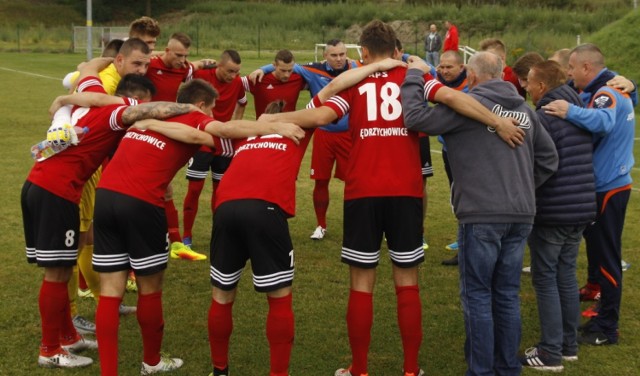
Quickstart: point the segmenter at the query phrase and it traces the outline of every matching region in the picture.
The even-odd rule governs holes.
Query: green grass
[[[37,367],[36,362],[40,333],[37,296],[43,271],[25,262],[20,206],[20,189],[32,164],[27,151],[28,147],[43,138],[48,121],[47,109],[54,97],[64,92],[58,81],[0,69],[0,79],[7,89],[0,97],[0,113],[5,134],[0,145],[2,155],[0,191],[2,214],[0,245],[0,279],[5,287],[0,310],[0,375],[98,375],[98,364],[82,370],[44,370]],[[311,195],[313,185],[308,177],[309,151],[300,170],[297,194],[297,217],[289,222],[296,254],[296,273],[294,287],[294,308],[296,316],[296,337],[291,363],[291,375],[332,375],[336,368],[347,365],[350,359],[345,320],[348,276],[347,267],[339,262],[342,215],[342,182],[332,180],[328,235],[322,242],[313,242],[308,237],[315,226]],[[429,180],[429,210],[425,224],[430,246],[420,272],[420,285],[423,304],[424,339],[419,362],[430,375],[461,375],[465,369],[463,352],[464,334],[462,314],[459,302],[457,269],[441,266],[440,261],[452,255],[443,247],[455,238],[456,223],[450,209],[448,187],[439,154],[434,150],[435,177]],[[166,275],[164,297],[165,335],[163,348],[185,359],[185,367],[175,375],[205,375],[211,371],[206,327],[210,293],[207,262],[188,262],[171,260]],[[640,343],[640,322],[636,319],[640,308],[640,228],[640,199],[636,190],[632,195],[623,236],[624,259],[633,265],[624,275],[625,283],[621,314],[621,340],[618,346],[599,348],[581,347],[579,362],[566,365],[566,375],[635,375],[640,365],[637,354]],[[263,375],[267,373],[269,359],[264,324],[267,306],[265,297],[252,291],[250,273],[245,273],[234,310],[235,326],[230,352],[233,375]],[[374,301],[375,318],[370,356],[371,375],[398,375],[402,365],[401,346],[396,322],[394,293],[388,259],[384,257],[379,269]],[[0,67],[29,72],[51,77],[61,77],[82,59],[83,55],[20,54],[0,53]],[[120,370],[123,375],[137,374],[141,358],[141,341],[135,317],[124,317],[120,327]],[[522,276],[523,350],[538,340],[538,321],[534,294],[528,274]],[[201,197],[194,238],[197,251],[207,251],[210,233],[211,215],[208,209],[211,187],[208,183]],[[243,75],[269,61],[271,56],[258,59],[243,55]],[[176,202],[179,210],[185,194],[184,170],[174,180]],[[92,300],[81,300],[79,308],[81,313],[92,319],[95,306]],[[580,252],[578,278],[581,283],[586,279],[586,256]],[[136,295],[126,294],[125,303],[135,304]],[[525,370],[524,375],[537,375],[537,371]],[[253,113],[250,105],[245,118],[251,118]],[[633,170],[634,179],[640,178],[637,170]],[[431,145],[438,150],[438,143],[433,140]],[[96,360],[97,353],[88,353]]]

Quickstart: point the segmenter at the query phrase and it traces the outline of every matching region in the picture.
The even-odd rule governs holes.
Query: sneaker
[[[580,289],[579,292],[580,301],[596,301],[600,299],[601,294],[601,290],[599,284],[588,283]]]
[[[176,259],[182,259],[194,261],[206,260],[207,256],[203,254],[196,252],[192,250],[184,244],[180,242],[173,242],[171,245],[171,249],[170,254],[171,258]]]
[[[310,237],[311,239],[316,240],[322,240],[324,237],[326,233],[326,229],[318,225]]]
[[[452,257],[453,258],[447,259],[442,261],[441,264],[447,266],[455,266],[459,264],[458,258],[458,254],[457,254]]]
[[[85,367],[90,365],[93,363],[93,359],[87,357],[75,355],[70,353],[63,349],[60,349],[58,352],[50,356],[39,355],[38,362],[39,367],[52,368],[70,368]]]
[[[214,367],[213,370],[213,372],[208,375],[211,376],[228,376],[229,374],[229,370],[227,366],[224,370],[220,370]]]
[[[531,273],[531,267],[529,266],[525,267],[523,267],[522,270],[523,273]]]
[[[136,313],[137,311],[137,307],[135,306],[129,306],[122,304],[120,304],[119,309],[119,314],[120,316],[124,316]]]
[[[445,249],[451,251],[455,251],[457,252],[459,248],[458,243],[457,241],[445,246]]]
[[[421,369],[420,368],[417,374],[413,373],[404,372],[403,375],[406,376],[424,376],[425,374],[423,370]]]
[[[627,271],[631,265],[632,264],[625,262],[627,261],[621,260],[621,263],[622,271]]]
[[[520,358],[521,365],[537,369],[542,371],[561,372],[564,368],[560,360],[553,362],[547,353],[543,351],[536,347],[531,347],[525,351],[525,355]]]
[[[565,353],[563,350],[562,357],[562,358],[564,361],[573,362],[578,360],[578,355],[576,354],[571,354]]]
[[[85,350],[94,350],[98,348],[98,344],[96,340],[87,339],[79,335],[77,341],[67,344],[61,344],[62,349],[66,351],[74,354],[79,353]]]
[[[424,251],[428,250],[429,246],[425,239],[424,238],[423,236],[423,242],[422,246]]]
[[[80,289],[79,287],[77,295],[81,298],[94,298],[94,296],[93,292],[89,289]]]
[[[95,324],[94,323],[79,315],[75,315],[72,319],[73,324],[79,334],[95,334],[96,328]]]
[[[601,303],[597,302],[596,303],[590,306],[581,313],[582,316],[586,318],[592,318],[598,316],[598,313],[600,308],[600,304]]]
[[[165,355],[162,355],[160,360],[157,365],[151,366],[142,361],[142,364],[140,374],[143,375],[149,375],[157,373],[173,371],[181,367],[184,363],[182,359],[176,358],[171,358]]]
[[[182,242],[186,247],[191,248],[192,246],[192,238],[190,237],[184,237]]]
[[[601,331],[597,331],[593,332],[584,331],[578,335],[578,343],[581,344],[591,345],[598,346],[618,344],[618,340],[617,335],[614,337],[610,337],[606,335]]]
[[[334,375],[335,376],[353,376],[350,371],[351,369],[351,367],[347,368],[341,368],[337,370],[336,371]],[[365,374],[361,374],[360,376],[368,376],[368,374],[366,372]]]
[[[126,285],[126,292],[137,292],[138,289],[137,286],[135,274],[131,271],[130,271],[128,275],[128,277]]]

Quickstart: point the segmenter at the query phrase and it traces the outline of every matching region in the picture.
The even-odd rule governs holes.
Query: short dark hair
[[[539,53],[535,52],[527,52],[519,57],[514,64],[512,68],[514,72],[519,78],[526,79],[526,78],[531,67],[536,64],[545,61],[545,60]]]
[[[140,37],[146,35],[156,37],[160,34],[160,30],[158,22],[154,19],[146,16],[144,16],[135,20],[130,24],[129,31],[129,38]]]
[[[218,98],[219,95],[217,91],[211,84],[204,80],[200,79],[194,79],[182,85],[179,90],[177,96],[177,103],[187,103],[194,104],[199,102],[203,102],[207,105],[212,104],[214,100]]]
[[[149,46],[142,40],[138,38],[129,38],[124,42],[120,48],[118,53],[126,57],[131,55],[132,51],[140,51],[148,56],[151,52]]]
[[[336,46],[341,43],[344,43],[339,39],[332,39],[326,42],[327,47],[328,46]]]
[[[286,49],[285,49],[278,51],[275,57],[275,62],[281,61],[286,64],[288,64],[294,61],[294,57],[291,51]]]
[[[120,49],[124,43],[124,40],[120,39],[113,39],[107,43],[102,52],[102,57],[114,57],[118,54]]]
[[[530,70],[535,78],[546,85],[548,90],[552,90],[566,83],[567,76],[564,70],[560,64],[555,61],[547,60],[534,64],[530,69]]]
[[[187,34],[180,32],[176,32],[170,36],[170,40],[176,40],[182,44],[186,49],[190,48],[192,42],[190,38]]]
[[[223,52],[221,56],[221,63],[230,60],[234,63],[237,64],[241,64],[241,59],[240,55],[237,50],[229,49],[224,51]]]
[[[395,32],[391,26],[379,20],[373,20],[365,26],[360,37],[360,44],[362,47],[366,47],[370,54],[374,56],[381,56],[388,57],[393,56],[396,46],[396,41],[397,37]]]
[[[156,89],[152,81],[148,77],[136,74],[126,74],[120,81],[116,89],[115,95],[130,97],[153,97],[156,93]]]

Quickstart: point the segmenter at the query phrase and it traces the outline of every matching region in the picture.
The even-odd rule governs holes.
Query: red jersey
[[[187,144],[174,140],[152,131],[142,131],[132,128],[123,138],[108,168],[104,171],[98,187],[106,189],[130,196],[160,207],[164,207],[164,195],[167,187],[179,169],[183,167],[199,148],[198,144]],[[201,130],[214,119],[199,112],[192,113],[176,116],[167,120],[182,123]],[[214,141],[219,148],[219,139],[214,137]]]
[[[422,180],[418,136],[416,132],[409,131],[404,125],[400,93],[400,87],[405,77],[406,68],[399,67],[385,72],[378,72],[369,76],[354,86],[339,93],[324,104],[341,117],[349,113],[349,130],[353,142],[346,174],[344,200],[367,197],[382,197],[397,196],[422,197]],[[433,100],[436,93],[443,85],[434,79],[429,74],[425,74],[425,99]]]
[[[74,112],[74,117],[80,117],[74,125],[81,127],[88,127],[89,131],[82,138],[81,142],[41,162],[37,162],[32,169],[27,180],[58,196],[75,203],[79,203],[84,184],[102,163],[107,156],[116,148],[128,125],[122,123],[122,114],[128,106],[137,104],[137,100],[129,98],[123,98],[126,104],[113,105],[86,109],[82,108]],[[84,90],[105,93],[100,81],[97,77],[87,77],[82,82],[93,80],[97,85],[83,88]]]
[[[521,86],[519,82],[518,76],[514,73],[511,67],[505,65],[504,69],[503,70],[503,80],[512,83],[515,87],[518,92],[522,97],[526,99],[526,90],[524,90]]]
[[[275,77],[273,73],[264,76],[261,82],[254,84],[246,77],[242,77],[242,82],[245,90],[253,93],[256,116],[256,120],[265,110],[267,105],[272,102],[278,100],[285,100],[285,106],[282,112],[286,112],[295,111],[300,91],[304,89],[306,83],[302,77],[296,73],[292,73],[287,82],[282,82]]]
[[[303,156],[308,145],[313,131],[308,129],[305,137],[298,146],[291,140],[278,135],[273,135],[250,138],[238,144],[233,161],[226,172],[217,189],[215,207],[227,201],[246,199],[259,199],[276,204],[291,217],[295,216],[295,201],[296,181]]]
[[[219,96],[216,100],[213,110],[213,115],[215,119],[224,122],[231,120],[237,104],[241,106],[246,106],[247,102],[247,99],[241,78],[237,76],[229,83],[220,81],[216,75],[216,68],[212,69],[198,70],[193,77],[203,79],[211,84],[218,92]]]
[[[152,101],[164,101],[175,102],[177,97],[178,90],[181,83],[192,79],[194,71],[194,67],[191,63],[187,63],[185,67],[178,69],[167,67],[161,58],[157,56],[151,59],[146,75],[153,83],[156,88],[156,94],[152,97]]]

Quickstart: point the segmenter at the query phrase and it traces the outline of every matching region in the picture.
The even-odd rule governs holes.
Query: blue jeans
[[[435,68],[439,65],[440,60],[440,56],[439,51],[433,51],[431,52],[426,52],[426,60],[429,64]]]
[[[518,356],[521,334],[521,325],[519,291],[525,242],[532,228],[531,224],[496,223],[498,224],[460,224],[458,237],[459,251],[460,292],[464,316],[466,337],[465,346],[465,356],[468,366],[466,376],[495,375],[518,375],[522,372]]]
[[[531,266],[532,280],[536,293],[541,333],[541,339],[538,347],[548,353],[552,360],[561,361],[563,352],[567,355],[577,355],[577,331],[580,319],[580,307],[576,268],[579,247],[585,226],[541,226],[535,225],[528,240],[531,257]]]

